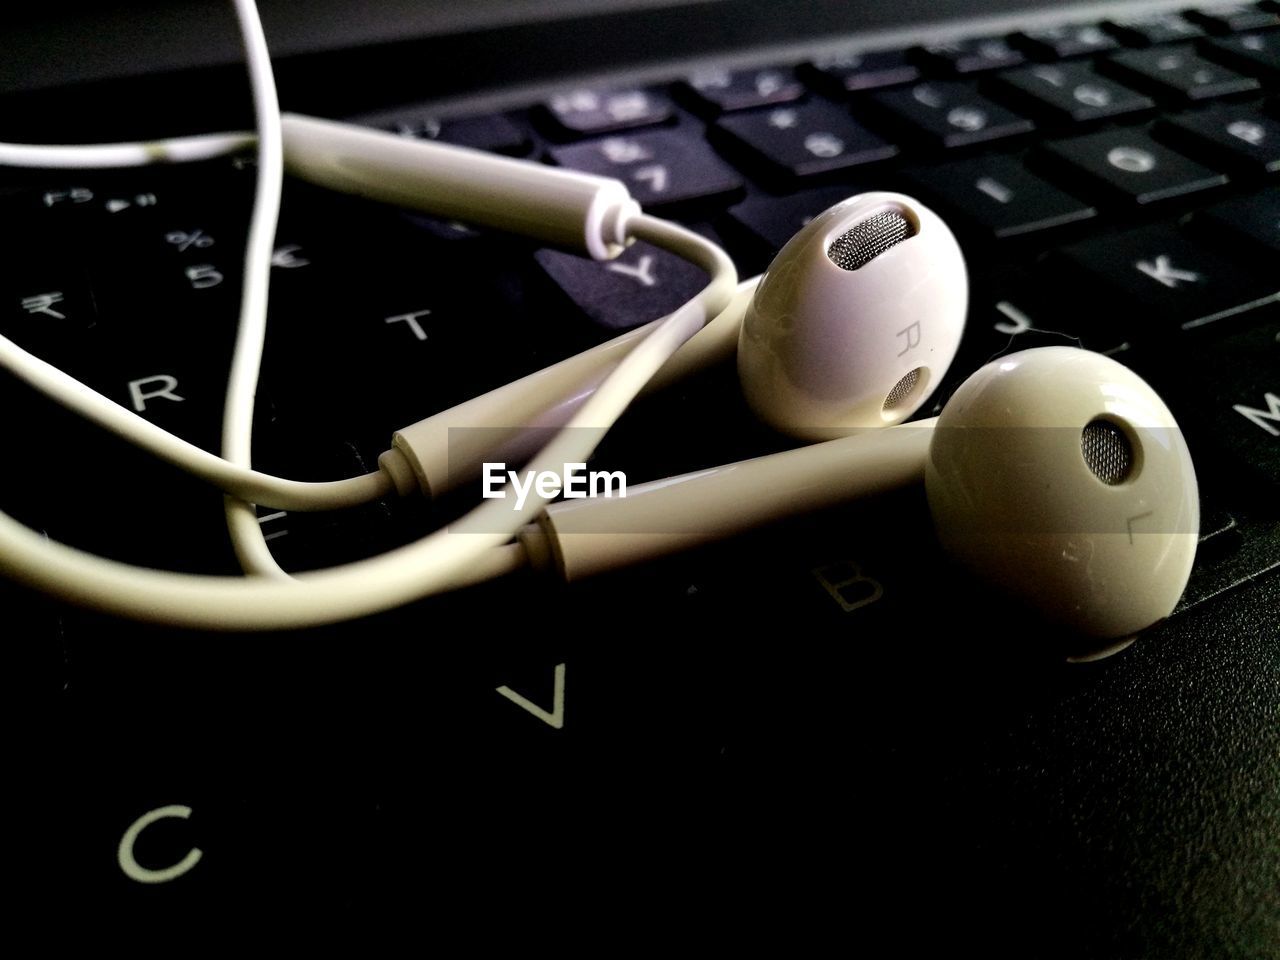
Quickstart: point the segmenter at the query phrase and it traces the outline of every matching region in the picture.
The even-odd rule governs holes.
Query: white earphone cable
[[[153,455],[243,499],[287,510],[310,511],[339,509],[359,505],[392,492],[392,480],[380,471],[339,481],[311,482],[290,480],[265,474],[229,462],[151,423],[6,339],[0,336],[0,367],[79,415]],[[89,471],[102,469],[95,463],[83,468]]]
[[[284,592],[263,591],[263,605],[250,604],[239,617],[228,617],[229,604],[237,609],[266,582],[188,576],[134,568],[49,542],[0,513],[0,568],[67,599],[134,616],[193,626],[257,629],[298,626],[349,617],[508,572],[524,563],[522,547],[503,544],[547,502],[531,497],[519,511],[505,511],[505,504],[484,504],[463,520],[461,526],[483,525],[494,514],[493,531],[448,539],[442,530],[394,553],[290,581],[269,553],[252,504],[257,501],[282,509],[326,509],[358,504],[393,491],[392,479],[382,471],[330,483],[301,483],[260,474],[250,468],[254,400],[264,344],[270,269],[283,175],[280,116],[265,39],[253,0],[233,0],[242,31],[257,118],[259,169],[246,253],[239,325],[224,407],[223,459],[159,428],[0,337],[0,365],[72,410],[159,457],[225,489],[227,524],[242,566]],[[732,263],[717,246],[678,226],[639,214],[628,223],[628,235],[649,240],[703,266],[712,278],[702,293],[669,316],[620,339],[621,357],[597,388],[600,372],[583,389],[593,394],[533,461],[550,469],[584,459],[657,369],[728,304],[737,280]],[[232,134],[134,144],[41,147],[0,143],[0,161],[49,166],[115,166],[203,158],[250,145],[253,135]],[[319,604],[313,582],[323,582],[328,600]],[[381,589],[370,589],[375,569]]]
[[[254,132],[225,132],[138,142],[87,144],[50,144],[0,143],[0,165],[44,169],[116,169],[167,163],[184,163],[212,159],[240,151],[252,146],[258,138]]]
[[[63,599],[117,614],[179,626],[220,630],[263,630],[298,628],[346,619],[384,610],[513,569],[524,555],[511,548],[494,553],[549,502],[534,491],[518,510],[507,499],[482,503],[452,527],[436,531],[417,542],[374,558],[299,576],[295,579],[212,577],[151,570],[120,563],[52,542],[0,512],[0,571]],[[598,442],[660,366],[711,317],[708,302],[737,280],[729,263],[727,275],[717,275],[701,295],[671,314],[625,357],[558,435],[528,465],[529,472],[563,472],[565,464],[586,461]],[[674,242],[689,231],[643,215],[634,224],[635,234]]]
[[[338,481],[310,482],[275,477],[235,464],[169,432],[101,394],[0,335],[0,366],[22,381],[81,416],[151,454],[242,499],[280,509],[300,511],[322,511],[354,507],[394,492],[390,477],[381,471]],[[712,280],[695,301],[712,317],[717,319],[735,293],[736,271],[721,249],[695,233],[649,216],[634,220],[631,233],[673,252],[708,271]],[[606,353],[597,349],[562,362],[586,379],[612,367],[665,320],[657,320],[610,343],[618,345]],[[476,399],[491,413],[501,402],[504,388]],[[508,419],[529,412],[514,399],[506,408]],[[568,377],[562,376],[553,385],[567,389]],[[100,469],[96,464],[85,469]]]
[[[270,275],[283,183],[283,151],[280,112],[268,48],[254,0],[233,0],[239,22],[251,87],[258,135],[257,144],[258,165],[254,200],[246,247],[239,321],[224,404],[221,452],[227,461],[243,467],[252,466],[252,431],[256,395],[266,335]],[[245,573],[282,578],[288,576],[273,558],[251,502],[229,496],[224,503],[226,525],[238,559]]]

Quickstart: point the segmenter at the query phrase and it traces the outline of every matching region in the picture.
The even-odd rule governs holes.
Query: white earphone
[[[783,247],[762,277],[744,282],[726,308],[688,341],[661,369],[649,386],[667,385],[736,354],[739,379],[748,403],[765,424],[804,440],[825,439],[902,422],[921,406],[954,358],[964,330],[968,284],[960,247],[942,219],[919,202],[902,194],[879,192],[852,197],[815,217]],[[617,355],[636,337],[634,332],[397,432],[382,466],[396,477],[397,490],[406,495],[416,486],[429,495],[439,495],[477,479],[483,461],[523,462],[549,428],[562,426]]]
[[[1076,348],[1045,347],[1008,355],[979,369],[956,390],[939,417],[633,487],[625,498],[569,500],[547,507],[538,524],[520,533],[533,565],[570,581],[715,540],[787,516],[812,511],[923,480],[940,542],[968,568],[1052,621],[1091,637],[1121,639],[1169,615],[1186,586],[1198,541],[1199,505],[1195,472],[1182,435],[1166,406],[1144,381],[1114,360]]]
[[[786,244],[762,279],[743,320],[736,361],[747,402],[764,421],[789,434],[808,440],[832,439],[857,429],[894,425],[917,410],[953,360],[964,329],[968,287],[963,257],[952,233],[936,214],[908,196],[871,192],[840,203],[815,218]]]
[[[719,275],[701,296],[665,319],[399,432],[379,474],[333,484],[297,484],[254,475],[251,486],[242,482],[225,461],[169,437],[147,422],[103,400],[32,357],[30,367],[70,394],[64,402],[101,423],[110,415],[129,425],[132,439],[163,455],[155,436],[199,454],[204,476],[217,482],[229,478],[234,492],[274,506],[316,508],[312,497],[322,495],[346,505],[396,490],[438,493],[475,477],[472,468],[494,453],[489,430],[481,447],[462,455],[448,444],[449,429],[469,416],[493,416],[515,398],[568,396],[549,407],[548,426],[562,426],[554,414],[567,414],[567,428],[538,452],[527,468],[535,473],[584,459],[642,385],[673,357],[677,365],[665,375],[668,383],[731,351],[743,316],[752,311],[758,333],[775,319],[744,286],[705,329],[706,301],[733,283],[732,267],[718,249],[699,241],[688,249]],[[501,501],[486,503],[461,521],[410,546],[373,559],[292,578],[205,578],[128,567],[43,540],[0,514],[0,566],[14,577],[66,599],[128,616],[208,629],[274,629],[306,626],[370,613],[515,570],[527,563],[524,545],[504,546],[548,501],[534,496],[517,512]],[[849,201],[821,216],[779,255],[771,271],[807,270],[818,256],[831,267],[823,280],[829,295],[816,299],[813,316],[791,309],[775,293],[768,303],[787,332],[813,323],[840,337],[853,352],[879,350],[895,339],[881,318],[896,327],[904,313],[924,317],[912,308],[916,272],[926,273],[940,250],[946,271],[935,276],[963,279],[963,267],[953,238],[937,217],[909,197],[875,194]],[[886,424],[885,409],[900,421],[928,395],[923,388],[896,402],[892,396],[902,376],[892,372],[870,385],[848,382],[841,389],[853,391],[832,406],[845,415],[842,425],[824,424],[824,429],[848,432]],[[880,253],[887,267],[870,257],[854,271],[833,264],[823,244],[810,242],[822,230],[834,231],[836,240],[858,230],[865,212],[894,211],[913,227]],[[964,311],[937,291],[921,303],[932,306],[929,352],[948,361],[960,337]],[[679,248],[688,231],[640,215],[630,220],[632,232]],[[874,278],[878,294],[871,306],[890,304],[881,315],[856,310],[862,276]],[[714,340],[681,358],[676,350],[701,328],[714,332]],[[506,432],[515,446],[531,434],[528,414]],[[900,277],[901,297],[895,301],[884,293]],[[346,135],[328,130],[330,148]],[[438,475],[423,469],[424,462],[441,466]],[[744,338],[741,350],[749,352],[757,346]],[[954,294],[963,307],[963,282]],[[877,364],[863,363],[869,379]],[[362,147],[379,141],[360,136]],[[940,377],[946,362],[931,367]]]
[[[719,247],[674,224],[644,215],[619,181],[306,117],[279,115],[266,47],[252,0],[233,0],[241,20],[258,116],[259,175],[246,262],[241,321],[227,395],[223,458],[174,437],[0,337],[0,365],[70,409],[229,493],[227,524],[249,578],[201,577],[130,567],[49,541],[0,513],[0,571],[58,597],[126,616],[206,629],[245,630],[295,628],[360,616],[532,565],[557,570],[568,579],[687,546],[752,524],[925,478],[942,541],[972,567],[983,567],[996,502],[1017,502],[1021,517],[1051,520],[1042,545],[1061,554],[1051,563],[1032,541],[1005,550],[1000,576],[1014,596],[1042,601],[1046,614],[1094,636],[1114,636],[1165,616],[1180,593],[1195,550],[1195,475],[1169,412],[1141,381],[1117,365],[1078,351],[1021,353],[979,371],[957,393],[936,425],[901,425],[939,383],[959,344],[967,303],[966,273],[958,245],[940,218],[908,196],[879,192],[853,198],[816,217],[785,246],[763,278],[739,285],[733,264]],[[710,282],[698,296],[664,318],[397,432],[374,474],[328,483],[302,483],[260,474],[249,467],[249,431],[265,327],[267,282],[283,167],[322,186],[524,235],[606,259],[637,238],[667,248],[706,270]],[[476,479],[485,460],[526,461],[531,474],[584,460],[638,393],[663,386],[735,352],[744,396],[765,422],[803,440],[843,439],[636,489],[624,500],[565,502],[542,512],[552,495],[533,495],[514,511],[506,501],[486,502],[453,527],[376,558],[289,578],[274,563],[249,504],[293,510],[337,509],[396,492],[436,495]],[[0,162],[37,166],[113,166],[207,158],[254,143],[251,134],[221,134],[155,143],[68,147],[0,144]],[[979,429],[998,427],[1073,437],[1074,460],[1061,441],[1033,444],[1034,481],[1006,442],[978,442]],[[1155,570],[1139,604],[1127,592],[1143,563]],[[471,446],[449,443],[451,429],[484,426]],[[1099,517],[1129,525],[1091,534]],[[1036,499],[1046,483],[1057,498]],[[1052,384],[1037,402],[1033,387]]]

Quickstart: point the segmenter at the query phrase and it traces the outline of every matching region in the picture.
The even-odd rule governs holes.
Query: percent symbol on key
[[[192,248],[206,248],[214,245],[214,239],[206,234],[201,230],[196,230],[189,232],[177,231],[166,234],[165,239],[167,243],[177,246],[180,251],[186,251]]]

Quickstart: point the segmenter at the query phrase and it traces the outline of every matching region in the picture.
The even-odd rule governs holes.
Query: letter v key
[[[562,729],[564,725],[564,708],[566,664],[560,663],[554,667],[554,689],[552,710],[549,712],[505,685],[496,688],[496,692],[530,713],[539,719],[556,729]]]

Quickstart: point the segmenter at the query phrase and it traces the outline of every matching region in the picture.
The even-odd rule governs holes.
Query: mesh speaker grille
[[[1123,431],[1113,423],[1098,419],[1086,425],[1081,435],[1081,451],[1086,464],[1098,479],[1108,485],[1117,485],[1127,479],[1134,465],[1134,457],[1131,445]]]
[[[907,373],[892,389],[886,397],[883,404],[883,410],[887,412],[893,410],[909,398],[920,381],[924,368],[915,368]]]
[[[840,268],[849,271],[855,270],[865,265],[887,250],[912,235],[911,226],[905,218],[894,212],[884,212],[875,215],[857,224],[832,242],[827,251],[828,257]]]

